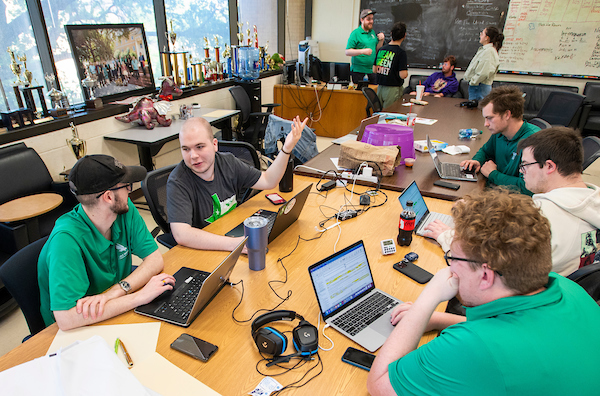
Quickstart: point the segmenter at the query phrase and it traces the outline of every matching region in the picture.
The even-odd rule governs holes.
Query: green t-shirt
[[[473,159],[478,161],[482,166],[487,160],[491,160],[495,162],[497,166],[497,170],[491,172],[488,177],[488,182],[492,183],[498,186],[515,186],[522,194],[533,195],[530,191],[526,189],[524,180],[519,171],[519,166],[521,161],[522,153],[517,151],[517,146],[519,141],[526,138],[536,132],[540,130],[540,128],[525,121],[514,137],[510,140],[500,133],[494,134],[490,138],[480,149],[474,156]]]
[[[56,222],[55,226],[40,254],[38,262],[38,280],[40,289],[41,313],[47,326],[56,321],[52,311],[69,310],[76,305],[77,300],[85,296],[100,294],[130,274],[132,267],[131,255],[134,254],[143,259],[158,249],[157,245],[140,215],[132,202],[128,200],[129,211],[125,214],[119,215],[112,226],[112,241],[107,240],[95,227],[81,206],[77,205],[73,210],[60,217]]]
[[[597,395],[600,388],[600,377],[597,373],[597,357],[600,350],[600,338],[596,336],[600,325],[600,307],[579,285],[555,273],[551,273],[546,290],[532,296],[516,296],[503,298],[466,310],[467,321],[447,328],[437,338],[413,351],[388,366],[391,384],[398,395]]]
[[[365,73],[369,74],[373,73],[373,65],[376,58],[376,49],[378,41],[377,36],[373,30],[367,32],[360,26],[352,31],[348,40],[346,49],[358,49],[371,48],[372,51],[371,55],[359,55],[351,57],[351,72]]]

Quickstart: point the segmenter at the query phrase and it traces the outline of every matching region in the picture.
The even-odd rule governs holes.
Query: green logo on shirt
[[[208,218],[204,220],[207,222],[212,223],[232,210],[237,206],[236,196],[234,195],[228,198],[221,202],[217,194],[215,192],[211,197],[213,204],[213,214]]]

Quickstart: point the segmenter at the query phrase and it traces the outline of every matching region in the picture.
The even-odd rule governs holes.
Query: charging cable
[[[325,325],[322,330],[322,335],[331,343],[331,347],[330,347],[326,349],[319,345],[319,348],[324,351],[329,351],[333,349],[334,347],[334,343],[325,333],[325,329],[331,326],[329,325],[331,324],[325,324]],[[319,313],[318,318],[318,323],[317,328],[321,327],[320,326],[320,320],[321,316]]]
[[[319,229],[318,226],[315,226],[315,230],[318,232],[322,233],[335,227],[339,225],[340,223],[340,221],[339,221],[334,224],[330,226],[323,229]]]

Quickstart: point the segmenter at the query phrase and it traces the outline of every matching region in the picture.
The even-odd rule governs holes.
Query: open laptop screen
[[[335,312],[344,307],[355,299],[374,288],[374,283],[369,266],[365,249],[362,240],[309,267],[309,271],[311,278],[323,316],[326,318]]]
[[[403,208],[405,208],[408,201],[413,201],[413,209],[416,215],[415,222],[417,226],[420,224],[422,218],[429,213],[428,207],[427,207],[415,181],[413,181],[404,191],[398,198]]]

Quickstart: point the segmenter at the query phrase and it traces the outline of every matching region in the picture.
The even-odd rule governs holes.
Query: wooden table
[[[238,324],[232,320],[232,310],[240,302],[240,285],[233,287],[225,287],[187,329],[162,322],[157,352],[188,373],[223,395],[243,395],[252,390],[264,378],[254,370],[260,356],[251,337],[250,323]],[[319,310],[308,272],[308,266],[333,253],[339,231],[337,227],[326,232],[317,240],[300,242],[292,254],[299,237],[309,239],[322,235],[315,231],[315,226],[323,217],[319,207],[325,205],[337,208],[344,203],[344,194],[350,199],[350,193],[338,188],[330,191],[326,197],[311,193],[299,219],[269,245],[266,268],[258,272],[250,271],[246,255],[241,257],[231,276],[231,283],[244,280],[244,295],[242,303],[235,313],[237,319],[249,319],[256,310],[275,307],[280,301],[269,288],[268,282],[272,280],[285,280],[286,273],[276,259],[292,253],[282,261],[287,271],[287,284],[273,284],[274,289],[284,297],[290,289],[293,295],[279,308],[295,310],[316,326]],[[397,237],[398,216],[401,210],[396,193],[388,192],[388,201],[382,207],[374,208],[355,218],[342,223],[337,250],[341,249],[360,239],[364,241],[376,286],[406,301],[414,301],[424,287],[393,269],[392,265],[411,250],[419,254],[418,265],[433,273],[446,266],[439,246],[430,239],[415,236],[410,247],[398,247],[397,253],[382,257],[379,240]],[[327,329],[326,334],[336,343],[333,351],[319,351],[323,363],[323,373],[300,390],[291,390],[289,394],[340,395],[367,395],[366,382],[367,372],[341,362],[341,357],[348,346],[360,347],[333,329]],[[226,256],[227,252],[199,251],[177,246],[164,255],[166,272],[173,273],[183,265],[210,271]],[[0,371],[43,355],[51,343],[57,330],[56,323],[0,358]],[[203,363],[171,349],[169,345],[183,332],[190,334],[218,345],[219,349],[209,362]],[[260,208],[275,208],[265,198],[261,193],[206,228],[211,231],[222,235]],[[102,324],[149,323],[150,319],[130,311]],[[293,192],[280,194],[288,200],[315,179],[295,175]],[[284,385],[299,379],[307,371],[304,367],[275,378]],[[426,198],[431,210],[449,213],[452,202]],[[274,322],[273,325],[281,331],[291,330],[298,322]],[[425,343],[435,337],[435,332],[424,334],[421,343]],[[330,347],[329,341],[319,335],[320,346]],[[278,372],[277,368],[266,369],[262,364],[263,371],[272,374]],[[355,193],[363,192],[366,188],[357,185]],[[356,193],[351,202],[359,202]],[[445,306],[441,304],[437,310],[444,310]],[[333,211],[322,208],[328,215]],[[320,333],[324,327],[321,320]],[[308,362],[310,367],[317,362]],[[376,199],[382,203],[382,196]]]
[[[451,145],[467,145],[472,152],[453,156],[439,151],[439,157],[442,162],[458,163],[473,156],[490,137],[480,110],[463,108],[458,106],[463,100],[455,98],[439,98],[429,96],[425,98],[429,103],[425,106],[413,105],[412,112],[417,113],[418,117],[437,119],[436,123],[432,125],[416,124],[414,130],[414,140],[425,140],[427,134],[432,138],[444,141]],[[407,168],[403,165],[398,166],[392,176],[384,177],[382,181],[382,188],[398,191],[402,191],[409,185],[412,180],[416,180],[418,186],[424,196],[450,200],[456,200],[469,193],[483,188],[485,184],[485,177],[478,173],[478,182],[458,181],[450,181],[461,185],[458,191],[432,185],[436,180],[440,180],[429,153],[423,153],[416,151],[416,159],[413,168]],[[339,157],[340,145],[332,145],[304,165],[324,171],[336,169],[330,159]],[[465,128],[476,128],[484,132],[475,139],[463,140],[458,138],[458,130]],[[407,114],[410,108],[402,105],[403,101],[398,101],[384,111]],[[300,167],[295,173],[319,178],[322,174]],[[402,98],[407,101],[414,96],[406,95]]]
[[[165,143],[169,142],[178,138],[179,131],[184,122],[183,120],[174,120],[169,127],[165,127],[158,125],[150,131],[143,126],[138,126],[127,129],[104,136],[104,139],[134,144],[137,144],[140,164],[150,171],[154,169],[152,158],[158,153]],[[194,109],[194,116],[205,118],[212,125],[222,130],[222,140],[232,140],[232,135],[231,118],[241,112],[238,110],[228,110],[209,108]],[[223,113],[216,116],[210,116],[214,112],[218,112]]]
[[[39,225],[37,220],[37,216],[47,213],[59,206],[63,201],[62,195],[54,193],[41,193],[15,199],[0,205],[0,222],[14,222],[23,221],[26,223],[29,239],[30,241],[34,241],[40,238]]]
[[[302,118],[309,117],[319,121],[309,122],[308,126],[315,129],[316,135],[336,138],[343,136],[360,125],[361,120],[366,117],[367,100],[360,90],[333,90],[327,89],[325,85],[319,85],[314,87],[276,84],[274,88],[274,101],[283,105],[274,109],[276,115],[286,119],[292,119],[298,115]],[[371,86],[374,90],[377,86]]]

